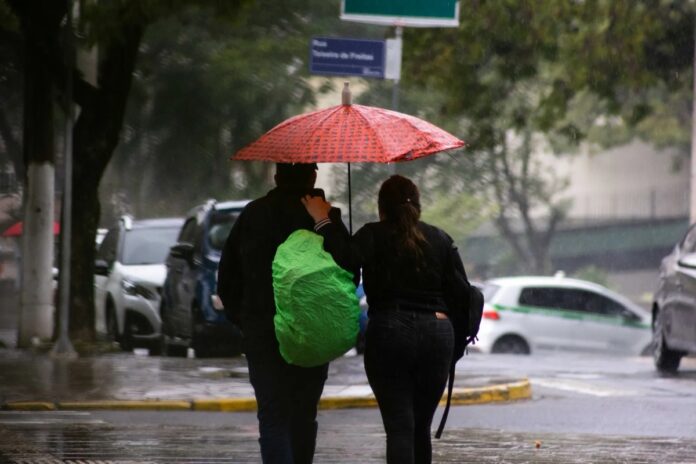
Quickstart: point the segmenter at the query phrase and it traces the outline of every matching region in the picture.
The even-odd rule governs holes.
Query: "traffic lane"
[[[52,422],[41,423],[40,415],[35,414],[32,423],[23,423],[16,413],[0,412],[0,461],[31,463],[62,461],[87,461],[91,462],[126,461],[134,463],[157,462],[175,463],[179,462],[220,463],[260,462],[256,425],[207,424],[202,426],[185,422],[186,414],[179,418],[183,423],[173,422],[174,415],[167,413],[129,413],[130,421],[104,421],[107,417],[100,413],[80,414],[64,412],[43,413],[45,421],[52,414]],[[628,462],[637,463],[666,462],[692,462],[696,451],[696,441],[677,438],[644,437],[532,432],[515,432],[476,427],[456,428],[446,428],[442,439],[433,441],[433,462],[449,462],[566,463]],[[384,435],[381,425],[375,422],[351,425],[340,423],[320,425],[315,461],[325,463],[361,463],[384,462]],[[216,414],[230,419],[237,414]],[[334,411],[332,415],[341,415],[346,411]],[[167,423],[158,423],[165,418]],[[193,416],[201,413],[187,413]]]
[[[652,358],[647,356],[635,357],[617,356],[605,353],[553,351],[539,351],[529,355],[514,355],[473,353],[462,358],[457,365],[457,377],[470,375],[482,378],[489,376],[516,378],[562,378],[583,380],[612,379],[635,381],[644,385],[659,385],[664,382],[683,385],[687,389],[693,390],[696,385],[696,357],[683,357],[679,371],[672,375],[661,374],[655,369]]]

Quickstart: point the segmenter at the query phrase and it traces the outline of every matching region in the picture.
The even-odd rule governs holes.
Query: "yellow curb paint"
[[[253,398],[219,398],[215,399],[198,399],[192,401],[192,409],[198,411],[209,411],[232,412],[236,412],[255,411],[257,408],[256,400]]]
[[[90,401],[68,402],[61,402],[57,403],[58,409],[65,410],[191,410],[191,401],[163,400],[107,400],[105,401]]]
[[[363,397],[329,397],[321,398],[319,405],[319,409],[327,410],[349,408],[361,408],[376,407],[377,405],[376,399],[372,396],[367,396]]]
[[[255,399],[251,398],[228,398],[185,400],[146,400],[142,401],[128,400],[61,402],[57,403],[33,401],[22,401],[5,403],[2,409],[11,410],[38,411],[45,410],[178,410],[233,412],[255,411],[257,407]],[[529,380],[526,379],[513,383],[477,388],[464,388],[454,389],[451,404],[456,405],[468,405],[531,399],[532,392]],[[363,396],[329,397],[320,398],[319,408],[324,410],[348,408],[368,408],[378,406],[373,395]],[[440,404],[446,404],[446,391]]]
[[[7,410],[22,411],[52,411],[56,410],[56,405],[51,402],[47,402],[27,401],[23,402],[11,402],[4,405],[3,409]]]
[[[496,402],[503,402],[527,399],[531,399],[532,395],[531,390],[531,386],[528,380],[507,384],[480,388],[458,389],[453,390],[451,405],[465,405],[482,404]],[[446,396],[440,402],[441,406],[446,403]]]

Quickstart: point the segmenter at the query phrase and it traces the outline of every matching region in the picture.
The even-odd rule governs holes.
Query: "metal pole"
[[[400,77],[394,80],[392,91],[392,108],[394,111],[398,111],[399,103],[399,89]],[[395,37],[398,41],[402,41],[403,29],[400,25],[395,28]]]
[[[72,180],[73,121],[74,117],[72,72],[75,63],[73,23],[72,18],[73,10],[73,0],[68,0],[65,30],[66,64],[66,82],[65,97],[66,115],[64,141],[64,183],[62,207],[61,240],[61,258],[59,279],[60,287],[59,318],[59,335],[52,352],[53,355],[72,357],[77,356],[69,337],[70,268],[71,254]]]
[[[696,47],[694,48],[693,77],[692,113],[691,157],[690,188],[690,218],[690,224],[696,222]],[[696,16],[695,14],[694,29],[694,43],[696,46]]]
[[[352,237],[352,197],[351,174],[351,163],[347,163],[348,171],[348,199],[349,221],[349,232]]]
[[[392,90],[392,110],[398,111],[399,105],[400,78],[400,77],[395,79],[394,80]],[[398,25],[395,29],[395,39],[400,42],[402,41],[403,31],[403,27]],[[391,168],[391,174],[397,174],[397,167],[396,163],[392,163]]]
[[[692,224],[696,221],[696,16],[694,16],[694,61],[693,65],[694,69],[693,84],[693,93],[691,97],[691,203],[689,206],[689,223]]]

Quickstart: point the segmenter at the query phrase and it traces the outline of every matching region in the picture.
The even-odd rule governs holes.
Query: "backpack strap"
[[[440,439],[444,428],[445,424],[448,417],[453,389],[454,382],[456,361],[454,359],[451,364],[448,379],[448,390],[447,399],[444,411],[439,425],[434,438]]]

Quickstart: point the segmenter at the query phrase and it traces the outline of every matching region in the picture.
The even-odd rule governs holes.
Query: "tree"
[[[146,144],[135,152],[141,158],[152,158],[151,171],[162,177],[149,176],[153,184],[163,179],[175,186],[179,176],[195,172],[212,173],[215,180],[204,185],[219,189],[227,179],[225,161],[206,164],[190,154],[194,151],[210,160],[224,152],[224,156],[269,128],[282,116],[297,111],[311,99],[311,92],[305,85],[293,88],[291,83],[298,83],[297,75],[304,74],[305,47],[313,27],[322,26],[326,32],[328,11],[336,18],[339,3],[302,0],[287,2],[265,2],[207,0],[189,1],[139,1],[124,0],[113,2],[81,2],[80,29],[83,47],[97,47],[96,83],[91,83],[79,72],[74,73],[74,101],[80,108],[74,131],[73,213],[70,299],[71,305],[70,331],[73,339],[89,341],[94,339],[93,283],[94,243],[101,210],[98,194],[99,186],[119,142]],[[41,90],[60,94],[65,87],[62,43],[59,39],[60,23],[66,12],[66,1],[50,2],[51,8],[46,10],[40,0],[29,2],[3,0],[8,2],[21,25],[44,18],[48,11],[55,12],[51,24],[42,34],[54,33],[50,40],[43,40],[44,48],[31,54],[43,64],[45,71],[39,77],[28,66],[24,72],[33,79],[43,76]],[[204,62],[206,73],[197,73],[171,62],[162,72],[192,71],[189,75],[201,80],[171,82],[161,88],[154,80],[160,71],[155,68],[168,59],[190,61],[192,57],[163,42],[167,35],[181,41],[190,50],[206,54],[213,59]],[[241,176],[231,173],[241,191],[250,192],[269,181],[269,165],[243,166]],[[192,90],[215,104],[202,110],[203,120],[187,117],[191,108],[187,93]],[[134,85],[145,104],[122,134],[130,93]],[[184,26],[177,30],[155,31],[151,42],[144,42],[145,32],[155,24],[162,28]],[[136,67],[141,52],[156,58],[149,69]],[[179,109],[165,116],[151,117],[154,105]],[[261,66],[259,57],[272,57],[284,60],[277,67]],[[25,128],[25,137],[47,143],[48,137]],[[23,40],[37,48],[36,40],[23,28]],[[203,50],[192,42],[202,37],[210,50]],[[48,98],[44,103],[31,108],[43,109],[54,101]],[[176,160],[166,157],[171,149],[177,149]],[[166,24],[174,14],[184,19]],[[168,187],[159,189],[165,194],[177,191]],[[193,175],[192,184],[206,178]],[[185,21],[201,21],[194,28]],[[213,137],[205,137],[211,127]],[[54,118],[45,114],[44,122]],[[143,126],[150,131],[143,136]],[[120,163],[129,164],[125,156]],[[287,83],[282,78],[292,77]],[[224,100],[231,95],[235,100]]]
[[[229,162],[229,156],[287,117],[304,111],[315,102],[314,96],[329,86],[310,83],[307,62],[307,48],[311,36],[325,34],[374,34],[378,29],[341,22],[338,18],[339,5],[337,1],[299,0],[277,2],[265,0],[250,4],[234,27],[203,9],[191,9],[153,24],[145,36],[135,75],[134,86],[126,116],[124,136],[106,173],[107,187],[103,193],[126,201],[136,215],[175,215],[208,198],[253,198],[271,188],[273,165],[261,162]],[[110,224],[111,216],[102,215],[103,224]]]
[[[89,84],[76,69],[73,85],[75,102],[81,108],[74,130],[73,223],[70,298],[71,303],[70,326],[72,336],[80,340],[92,340],[94,336],[93,290],[94,244],[100,209],[98,194],[99,182],[118,142],[139,48],[146,27],[156,19],[181,9],[192,2],[125,1],[84,3],[81,18],[89,46],[98,46],[97,85]],[[27,1],[7,0],[21,25],[25,59],[24,150],[29,169],[29,198],[24,202],[31,206],[31,187],[42,182],[32,182],[31,167],[38,162],[50,165],[51,180],[54,160],[53,139],[53,93],[65,89],[65,69],[63,43],[60,39],[61,20],[65,17],[67,1]],[[47,238],[44,233],[34,242],[25,238],[25,256],[36,255],[36,250],[45,243],[52,243],[52,234]],[[219,12],[234,15],[240,2],[202,1],[198,4],[215,6]],[[45,275],[48,271],[48,287],[50,291],[50,263],[39,273],[41,289],[32,288],[26,279],[27,294],[44,294]],[[52,224],[52,200],[50,206],[41,210],[40,224]],[[30,226],[38,208],[28,208],[24,222]]]
[[[22,78],[21,39],[18,22],[6,3],[0,3],[0,55],[4,56],[0,67],[0,102],[2,102],[0,112],[0,145],[4,148],[0,153],[0,165],[11,165],[18,180],[24,178],[24,166],[22,154],[21,133],[21,112],[16,110],[22,106],[20,102]]]
[[[662,127],[672,127],[669,133],[653,131],[647,122],[668,112],[663,97],[670,101],[677,95],[687,93],[693,50],[693,11],[689,1],[658,1],[529,2],[510,0],[502,2],[472,1],[458,29],[405,32],[405,85],[431,86],[445,93],[448,99],[442,107],[443,113],[462,121],[461,137],[469,142],[468,155],[480,160],[480,188],[499,206],[495,225],[509,243],[524,271],[544,272],[548,270],[548,246],[558,223],[563,217],[564,203],[560,195],[564,182],[537,169],[539,152],[561,153],[591,136],[593,142],[612,143],[638,135],[666,144],[685,141],[676,128],[686,113],[683,104]],[[620,137],[606,137],[607,132],[618,125],[622,128]]]

